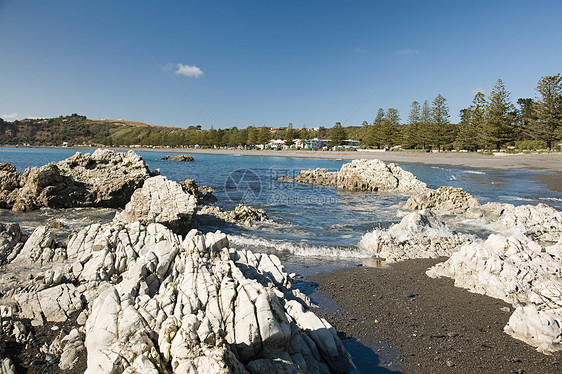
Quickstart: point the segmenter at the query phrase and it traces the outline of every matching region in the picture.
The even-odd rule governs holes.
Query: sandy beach
[[[532,347],[505,334],[503,330],[513,309],[510,305],[500,300],[477,294],[455,287],[450,279],[432,279],[425,275],[426,269],[441,261],[424,259],[407,261],[380,268],[355,267],[327,274],[319,274],[311,279],[319,284],[318,292],[324,296],[319,302],[323,317],[333,324],[342,337],[354,341],[356,364],[363,373],[491,373],[532,373],[553,374],[562,372],[562,351],[550,356],[539,353]],[[328,301],[328,307],[321,300],[330,297],[337,305]]]
[[[562,153],[505,154],[497,155],[488,155],[477,153],[437,153],[415,152],[372,152],[366,151],[344,152],[314,151],[239,150],[215,149],[142,149],[162,152],[196,154],[211,154],[277,157],[294,157],[349,160],[356,159],[379,159],[385,162],[391,162],[399,164],[418,164],[480,169],[484,168],[503,169],[521,169],[545,172],[537,175],[537,179],[544,183],[553,191],[562,192]]]

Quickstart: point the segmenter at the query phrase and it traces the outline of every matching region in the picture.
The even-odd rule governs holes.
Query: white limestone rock
[[[113,222],[131,223],[138,221],[145,225],[152,223],[160,223],[171,229],[177,233],[185,234],[191,227],[197,207],[197,199],[192,195],[184,191],[183,187],[178,182],[168,180],[165,176],[157,176],[149,178],[145,181],[142,188],[136,190],[122,212],[117,213]]]
[[[61,340],[60,346],[62,350],[62,354],[60,355],[59,366],[62,370],[68,370],[74,367],[78,360],[81,354],[83,354],[85,350],[84,344],[81,335],[77,329],[72,329],[68,335],[64,336]]]
[[[339,172],[330,172],[326,169],[303,170],[294,178],[283,177],[281,180],[288,181],[293,181],[303,183],[311,183],[335,187],[343,189],[361,191],[375,191],[388,192],[411,193],[424,191],[427,187],[426,184],[417,179],[412,173],[406,171],[392,163],[388,164],[376,159],[358,159],[343,165]]]
[[[48,226],[38,226],[33,232],[24,245],[21,251],[13,261],[14,264],[41,265],[52,261],[63,260],[66,256],[65,250],[62,248],[57,248],[54,233]]]
[[[41,310],[47,321],[52,322],[65,322],[73,312],[81,311],[83,307],[80,293],[78,292],[73,284],[62,284],[57,286],[45,289],[37,293],[37,298],[38,298]]]
[[[24,238],[19,225],[15,223],[0,223],[0,265],[4,263],[12,261],[17,255],[23,247]]]
[[[145,161],[133,151],[122,153],[106,149],[98,149],[92,154],[87,153],[83,154],[78,152],[74,155],[56,164],[60,171],[61,175],[71,178],[74,183],[84,187],[85,191],[83,199],[77,206],[122,207],[127,203],[135,190],[141,186],[146,179],[150,177],[151,173]]]
[[[477,199],[462,189],[448,186],[440,186],[437,190],[427,189],[420,191],[410,197],[402,206],[403,208],[411,210],[431,209],[436,213],[452,215],[453,214],[461,214],[472,208],[476,208],[480,206],[480,204]]]
[[[364,235],[359,244],[359,248],[371,251],[377,257],[382,258],[389,262],[393,262],[416,258],[437,258],[443,256],[449,256],[467,242],[473,241],[471,237],[460,233],[455,233],[450,230],[442,219],[429,209],[409,213],[403,218],[400,223],[392,225],[388,230],[377,229]]]
[[[303,301],[293,296],[290,280],[274,255],[255,255],[250,252],[228,250],[228,238],[220,232],[203,235],[194,230],[190,231],[183,240],[162,225],[152,224],[145,228],[137,223],[123,226],[116,225],[96,228],[97,235],[92,241],[102,244],[90,246],[95,252],[104,252],[102,262],[95,253],[84,263],[80,278],[103,273],[118,275],[120,280],[101,293],[92,304],[91,313],[86,323],[86,345],[88,356],[88,373],[101,372],[161,372],[171,368],[173,372],[245,373],[253,367],[276,367],[280,374],[284,368],[301,368],[301,372],[328,372],[328,367],[343,373],[351,371],[354,367],[337,336],[328,324],[307,310]],[[123,268],[109,265],[116,255],[129,245],[131,254]],[[115,237],[143,238],[124,241],[111,240]],[[75,237],[86,237],[91,228]],[[79,248],[71,252],[78,254],[83,251]]]
[[[487,218],[493,217],[491,220],[491,227],[498,231],[518,230],[532,239],[541,242],[554,243],[562,239],[562,212],[555,209],[544,204],[539,204],[535,206],[529,205],[515,206],[508,204],[489,203],[482,207]]]

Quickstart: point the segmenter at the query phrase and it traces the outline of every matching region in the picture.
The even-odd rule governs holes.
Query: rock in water
[[[403,204],[403,208],[411,210],[431,209],[436,212],[442,214],[460,214],[465,212],[471,208],[479,207],[481,205],[476,198],[459,188],[447,186],[443,186],[436,190],[428,189],[419,192],[411,196],[405,204]]]
[[[134,152],[118,153],[105,149],[97,149],[92,155],[77,153],[73,156],[57,163],[62,175],[70,177],[75,183],[84,186],[87,192],[85,202],[78,206],[114,207],[123,207],[129,201],[132,194],[137,188],[141,187],[145,180],[151,176],[148,166],[144,160]]]
[[[181,154],[183,155],[171,156],[166,156],[160,159],[161,160],[167,160],[183,162],[190,162],[194,161],[194,158],[192,156],[185,154]]]
[[[7,208],[22,212],[34,210],[43,207],[59,208],[82,207],[123,207],[129,200],[134,190],[138,188],[151,174],[146,163],[135,152],[118,153],[108,150],[97,149],[92,155],[77,153],[73,156],[58,163],[53,163],[37,168],[26,169],[24,173],[17,173],[13,167],[4,166],[0,171],[0,208]]]
[[[215,202],[218,200],[214,194],[215,191],[210,187],[206,186],[198,186],[193,179],[186,179],[180,183],[185,190],[190,194],[196,197],[198,204],[206,204]]]
[[[226,222],[231,223],[245,225],[251,225],[257,222],[266,222],[269,220],[266,212],[262,209],[255,208],[244,204],[238,204],[233,211],[225,211],[219,207],[206,205],[200,208],[197,213],[197,222],[201,224],[205,224],[219,226],[224,225]]]
[[[418,192],[423,191],[427,188],[426,184],[420,181],[411,173],[406,171],[392,163],[388,164],[376,159],[359,159],[343,165],[339,172],[330,172],[326,169],[303,170],[294,179],[287,177],[283,177],[279,180],[288,181],[293,181],[303,183],[310,183],[336,187],[341,189],[361,191],[378,191],[408,193]]]
[[[512,304],[516,309],[505,329],[507,333],[532,345],[543,351],[562,350],[562,247],[560,242],[548,247],[544,247],[522,235],[516,236],[491,235],[486,241],[477,241],[465,245],[445,262],[434,266],[426,273],[431,277],[447,276],[454,279],[456,286],[503,300]]]
[[[409,213],[403,218],[400,223],[393,225],[387,230],[376,229],[364,235],[359,244],[360,248],[372,251],[375,256],[383,258],[388,262],[393,262],[416,258],[435,258],[443,256],[449,256],[467,242],[471,241],[470,237],[461,233],[453,233],[439,217],[429,209]]]
[[[168,180],[165,176],[156,176],[148,179],[144,182],[143,187],[134,192],[129,203],[128,202],[123,211],[116,214],[115,221],[127,223],[140,222],[146,225],[150,223],[160,223],[171,229],[177,233],[184,234],[188,232],[191,228],[197,207],[197,202],[194,196],[185,192],[181,185],[177,182]]]

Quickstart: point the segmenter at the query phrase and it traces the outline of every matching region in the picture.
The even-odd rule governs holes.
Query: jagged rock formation
[[[558,241],[562,236],[562,212],[543,204],[539,204],[535,206],[529,205],[515,206],[511,204],[489,203],[482,206],[479,213],[484,222],[489,224],[494,230],[499,231],[518,230],[530,238],[537,241],[546,243]]]
[[[219,207],[207,205],[201,207],[197,213],[197,222],[201,224],[219,226],[229,223],[247,225],[251,225],[257,222],[265,222],[269,221],[267,214],[263,209],[256,208],[242,204],[238,204],[233,211],[226,211]]]
[[[367,160],[365,159],[359,159],[343,165],[339,172],[331,172],[326,169],[303,170],[295,178],[285,177],[280,178],[280,180],[304,183],[310,183],[336,187],[342,189],[358,191],[379,191],[409,193],[422,191],[427,188],[426,184],[420,181],[411,173],[406,171],[392,163],[388,164],[376,159]]]
[[[12,167],[4,165],[0,170],[0,208],[7,208],[22,212],[37,209],[41,207],[61,208],[78,207],[123,207],[129,200],[134,190],[140,186],[151,175],[147,165],[135,152],[118,153],[108,150],[97,149],[92,155],[78,153],[65,160],[40,167],[27,169],[24,173],[17,173]]]
[[[537,347],[540,351],[553,351],[562,350],[562,241],[552,246],[544,247],[522,235],[516,236],[491,235],[486,241],[476,241],[465,245],[445,262],[436,265],[426,273],[432,277],[446,276],[454,279],[456,286],[465,288],[471,291],[502,299],[514,305],[517,309],[510,319],[505,331],[515,337]]]
[[[187,154],[180,154],[182,155],[172,156],[166,156],[160,159],[161,160],[167,160],[183,162],[190,162],[194,161],[194,158],[191,156]]]
[[[229,251],[227,238],[220,233],[203,235],[193,231],[182,241],[161,226],[151,225],[152,229],[167,236],[154,248],[143,247],[145,252],[135,261],[129,261],[129,268],[121,275],[123,279],[118,285],[108,288],[94,301],[91,314],[86,325],[86,345],[88,352],[88,372],[107,372],[116,367],[143,372],[151,370],[181,372],[243,372],[261,368],[277,368],[274,372],[327,370],[330,365],[342,368],[342,372],[349,371],[353,367],[331,327],[303,308],[304,301],[296,296],[287,288],[290,284],[277,259],[265,255],[255,256],[251,253]]]
[[[436,258],[450,255],[464,244],[472,240],[469,236],[459,233],[455,233],[450,230],[441,218],[430,210],[427,209],[410,213],[403,218],[400,223],[393,225],[387,230],[376,229],[364,235],[359,244],[360,248],[372,251],[375,256],[384,259],[388,262],[394,262],[417,258]]]
[[[143,186],[135,191],[131,197],[130,202],[126,205],[124,210],[116,214],[114,221],[127,223],[140,222],[146,225],[150,223],[160,223],[171,229],[177,233],[184,234],[188,232],[192,225],[197,207],[197,200],[194,196],[184,191],[183,187],[177,182],[168,180],[165,176],[156,176],[148,179],[144,182]]]
[[[431,209],[435,212],[442,214],[461,214],[472,208],[481,206],[477,199],[462,189],[448,186],[443,186],[436,190],[430,189],[426,189],[411,196],[402,207],[411,210]]]
[[[276,256],[229,249],[228,238],[221,232],[202,234],[193,229],[183,238],[157,222],[146,225],[135,222],[130,224],[116,223],[90,225],[72,236],[62,256],[53,256],[42,262],[45,273],[25,280],[3,295],[0,305],[13,304],[18,311],[16,319],[29,318],[35,327],[48,322],[63,322],[78,314],[77,325],[86,325],[61,334],[49,345],[42,348],[43,353],[58,356],[61,369],[69,369],[87,348],[88,373],[183,372],[236,373],[255,373],[267,371],[271,373],[347,373],[355,368],[335,331],[327,322],[309,311],[310,300],[292,287],[292,282]],[[56,246],[47,227],[40,227],[32,235],[26,246],[37,248],[37,253],[25,249],[9,266],[11,271],[34,264],[27,259],[36,259],[35,266],[39,266],[44,254]]]
[[[198,204],[207,204],[212,203],[218,201],[214,193],[215,192],[211,187],[205,186],[198,186],[193,179],[186,179],[180,183],[185,190],[190,194],[196,197]]]
[[[0,265],[6,262],[10,262],[20,251],[24,244],[24,237],[22,233],[19,225],[14,223],[0,223]]]

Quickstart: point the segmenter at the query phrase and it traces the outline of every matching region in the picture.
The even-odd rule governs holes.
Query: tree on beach
[[[418,132],[419,142],[421,141],[422,149],[426,149],[426,147],[429,143],[432,135],[431,114],[429,104],[427,100],[425,100],[422,106],[420,116],[420,123],[418,128]]]
[[[377,114],[373,122],[373,125],[382,125],[384,117],[385,117],[385,112],[383,108],[378,108]]]
[[[342,126],[340,122],[336,122],[335,126],[330,130],[330,147],[339,146],[343,144],[343,142],[346,138],[346,132],[344,128]]]
[[[455,141],[455,145],[457,148],[470,150],[474,151],[482,145],[482,136],[481,136],[485,123],[486,117],[486,100],[484,94],[479,91],[474,97],[472,105],[465,109],[462,109],[460,113],[460,119],[458,131]]]
[[[264,145],[269,143],[271,139],[271,132],[269,127],[263,126],[259,129],[258,136],[258,143]]]
[[[415,101],[411,102],[411,107],[408,118],[408,126],[405,138],[407,148],[413,148],[420,144],[420,128],[421,108],[419,102]]]
[[[505,87],[502,80],[500,78],[496,83],[492,91],[489,96],[487,104],[487,120],[483,132],[486,145],[494,145],[498,150],[504,144],[510,140],[513,133],[513,124],[515,120],[515,108],[510,101],[510,94]]]
[[[432,134],[431,139],[433,144],[439,149],[441,149],[441,146],[445,144],[450,142],[451,134],[449,127],[450,121],[449,109],[447,104],[447,100],[439,93],[436,98],[433,100],[431,109],[432,129]]]
[[[538,94],[536,104],[536,120],[532,127],[532,135],[537,139],[545,141],[548,148],[551,148],[553,144],[556,140],[562,139],[562,76],[559,74],[552,76],[546,76],[541,78],[538,83],[536,89]]]

